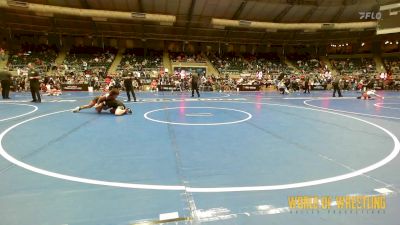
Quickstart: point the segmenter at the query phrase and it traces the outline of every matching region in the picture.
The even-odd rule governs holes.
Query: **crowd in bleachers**
[[[384,58],[383,62],[384,62],[386,69],[389,72],[387,73],[398,74],[400,75],[400,56],[396,57],[390,57]]]
[[[91,47],[85,46],[75,46],[71,48],[64,61],[64,65],[66,65],[71,68],[73,68],[78,71],[84,71],[89,70],[95,68],[103,68],[107,71],[111,65],[114,60],[115,56],[117,52],[117,49],[110,47],[105,48],[90,46]]]
[[[309,54],[303,53],[292,53],[287,56],[288,59],[293,62],[296,67],[304,74],[314,74],[312,75],[319,74],[324,74],[329,71],[327,65],[325,65],[320,61],[318,56],[313,56]]]
[[[27,73],[26,64],[33,62],[44,78],[50,80],[56,86],[62,84],[88,84],[98,91],[110,85],[122,86],[122,70],[126,69],[135,72],[134,76],[140,77],[139,83],[146,84],[153,84],[174,85],[184,89],[188,87],[190,76],[190,70],[183,77],[180,71],[165,71],[162,67],[163,52],[159,51],[139,49],[126,49],[116,74],[106,74],[115,58],[118,49],[113,48],[85,47],[72,47],[62,65],[54,65],[58,50],[55,46],[41,45],[23,45],[17,50],[10,50],[8,65],[10,69],[16,69],[18,74],[23,76],[13,78],[13,83],[17,90],[26,90],[27,86],[26,78]],[[201,87],[210,90],[234,90],[240,84],[257,84],[278,86],[278,82],[283,82],[290,90],[299,91],[307,79],[311,87],[317,89],[326,89],[332,81],[332,73],[317,58],[306,55],[292,54],[287,56],[299,70],[294,71],[281,61],[277,53],[239,54],[229,54],[220,55],[211,54],[207,56],[220,74],[207,74],[203,71],[198,73],[202,79]],[[375,86],[390,86],[391,78],[385,74],[381,79],[376,72],[374,60],[370,58],[353,58],[349,59],[331,59],[332,66],[337,70],[342,78],[342,87],[347,90],[356,90],[367,83],[375,81]],[[171,59],[183,62],[202,62],[206,60],[204,54],[189,55],[182,53],[170,53]],[[388,57],[383,60],[389,73],[400,73],[400,57]],[[5,54],[5,49],[0,49],[0,56]],[[51,67],[53,72],[47,73]],[[152,70],[152,75],[146,70]],[[230,76],[234,72],[236,76]]]
[[[220,73],[229,75],[232,74],[257,74],[258,76],[265,75],[275,76],[282,73],[289,74],[293,73],[293,70],[289,68],[286,64],[281,62],[277,54],[273,53],[266,53],[262,54],[242,54],[244,55],[227,54],[220,56],[214,54],[210,54],[209,57],[211,62],[214,66]]]
[[[63,64],[53,67],[53,77],[57,78],[57,82],[58,81],[65,84],[90,84],[98,90],[101,86],[107,76],[107,72],[113,61],[117,52],[117,49],[109,47],[104,49],[99,47],[87,47],[75,46],[71,48],[64,61]]]
[[[228,54],[221,55],[217,56],[216,54],[211,54],[208,56],[211,62],[214,66],[220,73],[239,72],[243,71],[246,67],[247,68],[248,64],[244,59],[244,58],[238,55],[231,53]]]
[[[189,54],[182,52],[176,53],[178,52],[169,52],[170,58],[173,62],[189,62],[200,63],[204,63],[206,62],[206,58],[200,53],[194,54]]]
[[[151,69],[152,70],[162,67],[162,61],[163,51],[149,50],[146,52],[142,49],[136,48],[132,48],[134,49],[126,49],[120,64],[117,70],[120,70],[127,69],[135,71],[142,71]]]
[[[291,71],[285,64],[281,62],[279,56],[275,53],[267,53],[261,54],[261,53],[256,55],[250,54],[245,54],[243,55],[248,64],[246,68],[245,69],[246,72],[255,73],[260,72],[260,71],[265,74],[278,74],[282,73],[289,74]]]
[[[371,58],[353,58],[349,59],[331,59],[331,63],[341,75],[353,75],[368,74],[372,74],[376,72],[376,66],[374,60]]]
[[[17,49],[12,49],[9,51],[8,66],[11,69],[16,69],[26,67],[27,63],[34,62],[41,71],[49,71],[55,60],[58,54],[58,49],[55,45],[51,46],[43,44],[39,45],[27,44],[23,44]]]

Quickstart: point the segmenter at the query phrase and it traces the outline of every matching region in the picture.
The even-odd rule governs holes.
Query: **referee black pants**
[[[304,93],[310,93],[310,87],[307,83],[307,85],[305,85],[304,89]]]
[[[339,85],[333,85],[334,90],[333,95],[334,98],[336,96],[336,92],[338,92],[339,97],[342,97],[341,91]]]
[[[136,98],[133,86],[125,86],[126,91],[127,95],[128,101],[132,101],[131,100],[130,94],[132,94],[132,96],[135,102],[136,100]]]
[[[41,102],[40,91],[40,89],[36,87],[32,87],[30,88],[31,92],[32,98],[34,102]]]
[[[199,89],[197,84],[192,84],[192,97],[194,97],[194,91],[196,91],[198,97],[200,97]]]
[[[11,82],[7,80],[3,80],[1,81],[2,93],[2,98],[5,99],[9,99],[9,94],[10,90]]]

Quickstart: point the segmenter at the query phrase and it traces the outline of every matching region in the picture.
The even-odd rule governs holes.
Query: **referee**
[[[133,78],[133,73],[126,70],[123,73],[124,84],[126,91],[128,99],[128,101],[131,101],[130,93],[131,93],[134,100],[134,102],[136,102],[136,98],[133,85],[132,86]]]
[[[194,97],[194,92],[196,89],[196,91],[198,98],[200,97],[198,84],[199,82],[199,77],[197,73],[193,73],[192,76],[191,80],[192,96],[190,97]]]
[[[342,96],[340,88],[340,80],[341,80],[339,76],[336,76],[333,82],[332,83],[334,91],[333,92],[333,97],[336,97],[336,92],[338,92],[339,97],[343,97]]]
[[[304,95],[306,93],[310,93],[310,85],[309,78],[310,77],[306,76],[304,82]]]
[[[0,71],[0,76],[2,91],[2,98],[5,99],[10,99],[9,95],[11,83],[12,83],[11,78],[11,73],[7,71],[3,70],[5,71]]]
[[[40,77],[38,72],[35,69],[32,63],[29,63],[28,66],[29,70],[28,71],[28,76],[30,83],[30,90],[32,95],[32,99],[34,99],[30,102],[35,102],[39,103],[41,102],[40,91],[40,85],[39,81]]]

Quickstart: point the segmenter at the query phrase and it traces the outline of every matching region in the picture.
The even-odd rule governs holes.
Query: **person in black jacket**
[[[309,78],[310,77],[306,76],[304,82],[304,93],[310,93],[310,89]]]
[[[136,98],[133,85],[132,86],[133,78],[134,78],[132,72],[125,70],[123,73],[124,84],[128,99],[128,101],[131,101],[130,93],[132,93],[132,96],[134,100],[134,102],[136,102]]]
[[[11,73],[7,71],[0,71],[0,75],[2,91],[2,98],[5,99],[10,99],[9,95],[11,84],[12,84]]]
[[[336,76],[332,83],[334,89],[333,96],[334,97],[336,97],[336,92],[338,92],[339,97],[343,97],[342,96],[340,88],[340,77],[338,76]]]
[[[192,76],[191,80],[192,96],[190,97],[194,97],[194,92],[196,89],[197,96],[200,97],[199,89],[198,85],[199,81],[199,75],[198,77],[197,73],[193,73]]]
[[[32,95],[32,99],[34,99],[30,102],[36,102],[40,103],[41,102],[40,91],[40,81],[39,83],[40,76],[37,70],[36,71],[32,63],[29,63],[28,66],[29,70],[28,71],[28,76],[30,83],[30,90]]]

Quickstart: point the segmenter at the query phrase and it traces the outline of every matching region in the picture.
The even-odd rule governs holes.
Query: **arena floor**
[[[85,93],[66,93],[59,97],[44,97],[41,104],[30,103],[30,93],[13,93],[11,101],[0,101],[0,225],[120,225],[143,224],[175,224],[312,225],[398,225],[398,214],[400,210],[400,157],[397,156],[400,150],[400,92],[378,93],[385,96],[384,100],[356,100],[357,92],[343,92],[344,98],[331,98],[331,92],[315,91],[310,94],[295,93],[283,96],[276,93],[253,92],[239,93],[202,93],[202,99],[192,99],[188,93],[137,93],[138,103],[128,103],[134,114],[118,117],[106,113],[96,114],[93,109],[71,114],[71,108],[87,103],[95,94]],[[342,210],[293,210],[288,207],[288,196],[311,196],[376,195],[383,192],[387,195],[387,206],[385,210],[346,211]]]

